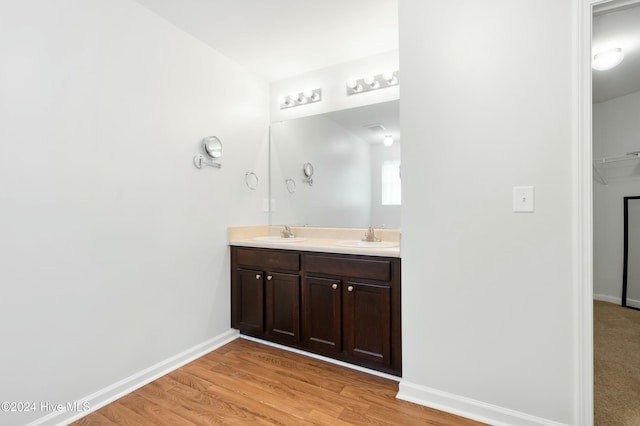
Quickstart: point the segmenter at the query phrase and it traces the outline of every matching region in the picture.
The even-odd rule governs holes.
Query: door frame
[[[591,43],[593,10],[594,6],[611,2],[615,0],[578,0],[576,51],[575,62],[577,80],[576,139],[574,168],[576,181],[574,241],[575,257],[574,267],[575,275],[575,309],[576,333],[575,341],[576,355],[574,393],[576,399],[574,417],[576,425],[593,426],[594,405],[593,341],[593,171],[592,146],[593,142],[592,127],[592,92]],[[640,2],[640,0],[628,0],[628,5]]]
[[[577,143],[575,148],[574,165],[576,173],[575,226],[574,253],[576,253],[574,265],[575,287],[574,310],[577,330],[574,343],[576,348],[574,394],[576,399],[574,417],[576,425],[593,426],[593,396],[593,227],[592,138],[592,96],[591,51],[592,16],[594,6],[612,0],[579,0],[578,5],[575,69],[577,76],[577,85],[576,89],[577,99],[576,121]]]

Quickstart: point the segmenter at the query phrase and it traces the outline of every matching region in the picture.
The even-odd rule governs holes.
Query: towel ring
[[[285,180],[285,185],[287,190],[290,194],[294,194],[296,191],[296,184],[294,180],[290,178],[289,178]]]
[[[258,186],[259,182],[259,179],[257,175],[253,172],[246,172],[245,175],[245,185],[251,190],[256,190]]]

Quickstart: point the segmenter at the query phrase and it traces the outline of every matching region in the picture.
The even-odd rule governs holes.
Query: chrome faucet
[[[380,239],[376,238],[374,229],[372,228],[374,227],[369,227],[367,231],[362,239],[362,241],[373,242],[378,242],[382,241]]]
[[[291,229],[290,226],[286,225],[285,225],[283,230],[281,232],[281,237],[284,238],[295,238],[295,235]]]

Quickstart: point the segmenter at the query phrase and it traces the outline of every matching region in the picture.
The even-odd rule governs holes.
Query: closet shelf
[[[598,160],[594,160],[594,164],[602,164],[629,160],[640,159],[640,151],[635,151],[622,155],[612,156],[608,157],[604,157]]]
[[[595,176],[597,176],[600,183],[604,185],[608,185],[607,181],[598,170],[598,166],[610,163],[631,160],[635,160],[640,159],[640,151],[634,151],[626,154],[614,156],[606,157],[593,161],[593,169]]]

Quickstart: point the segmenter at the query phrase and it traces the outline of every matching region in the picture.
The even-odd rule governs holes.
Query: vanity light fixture
[[[279,100],[280,109],[285,109],[306,104],[314,103],[322,101],[322,88],[317,88],[319,89],[307,90],[291,94],[283,97]]]
[[[385,135],[383,139],[383,144],[388,147],[392,146],[394,142],[392,135]]]
[[[399,84],[399,71],[386,71],[381,74],[375,75],[371,75],[358,79],[351,79],[346,82],[347,95],[352,95],[385,88],[397,85]]]
[[[624,53],[621,48],[611,48],[598,53],[593,56],[592,64],[592,68],[599,71],[603,71],[611,69],[618,65],[623,61],[624,57]]]

